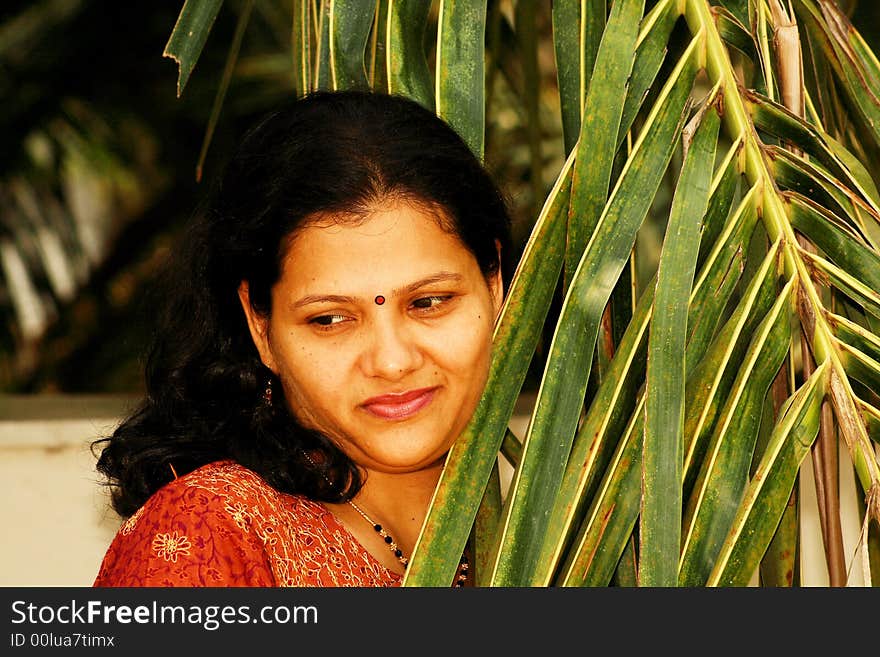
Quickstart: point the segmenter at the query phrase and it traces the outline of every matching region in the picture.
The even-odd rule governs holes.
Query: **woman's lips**
[[[361,405],[366,411],[380,418],[397,420],[407,418],[417,413],[432,401],[436,387],[432,387],[398,393],[382,395],[368,399]]]

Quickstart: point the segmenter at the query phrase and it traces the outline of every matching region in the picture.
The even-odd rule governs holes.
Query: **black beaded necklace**
[[[409,561],[391,535],[384,529],[382,525],[376,522],[371,518],[357,505],[349,499],[348,504],[371,525],[376,532],[381,536],[388,547],[402,564],[406,569]],[[467,556],[463,554],[460,561],[456,575],[455,584],[456,587],[464,586],[468,576],[469,564]]]
[[[405,570],[408,565],[409,559],[405,555],[391,535],[384,529],[382,525],[373,520],[357,505],[352,501],[348,499],[348,504],[360,515],[364,518],[383,539],[386,544],[392,552],[403,565]],[[469,565],[469,561],[465,553],[460,560],[456,575],[454,586],[459,587],[463,587],[468,577]],[[317,470],[317,466],[307,452],[301,451],[308,462]],[[334,486],[333,482],[327,477],[325,473],[319,472],[326,482],[332,487]]]

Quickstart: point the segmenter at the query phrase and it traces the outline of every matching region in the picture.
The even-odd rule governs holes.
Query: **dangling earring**
[[[266,382],[266,386],[263,395],[263,399],[266,405],[271,406],[272,404],[272,395],[273,391],[272,386],[272,378],[267,378]]]

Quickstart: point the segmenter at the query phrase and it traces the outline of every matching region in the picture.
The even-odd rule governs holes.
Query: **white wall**
[[[99,479],[89,447],[90,441],[111,430],[131,400],[123,398],[79,396],[64,397],[48,396],[30,397],[0,396],[0,497],[3,501],[4,538],[0,544],[0,586],[91,586],[102,557],[121,520],[109,509],[107,492],[98,484]]]

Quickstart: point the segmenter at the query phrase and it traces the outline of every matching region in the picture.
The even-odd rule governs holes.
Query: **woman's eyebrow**
[[[440,283],[458,283],[462,281],[464,277],[460,274],[452,272],[442,271],[432,275],[418,280],[403,287],[392,290],[391,295],[394,296],[411,293],[425,286]],[[356,297],[341,295],[329,295],[315,294],[305,296],[290,304],[290,309],[295,310],[307,305],[315,303],[338,303],[342,304],[355,303],[363,300]]]
[[[414,282],[402,288],[398,288],[392,291],[393,295],[405,294],[413,292],[420,288],[431,284],[452,282],[457,283],[462,281],[464,277],[460,274],[453,272],[442,271]]]
[[[290,304],[290,309],[294,310],[313,303],[339,303],[343,304],[352,303],[358,300],[354,297],[337,295],[322,295],[307,295]]]

